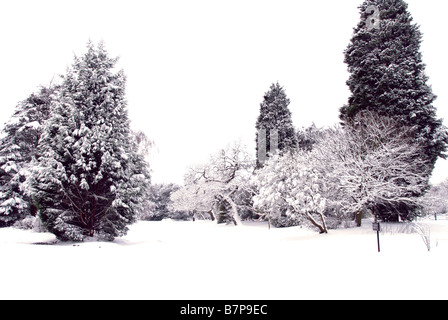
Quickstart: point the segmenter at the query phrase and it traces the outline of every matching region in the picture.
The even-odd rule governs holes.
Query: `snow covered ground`
[[[167,220],[160,222],[139,222],[132,226],[127,236],[108,242],[61,243],[49,245],[54,242],[54,236],[47,233],[38,233],[10,228],[0,229],[0,299],[448,299],[448,220],[423,220],[431,229],[431,252],[428,251],[421,237],[417,234],[398,233],[391,225],[380,235],[381,253],[377,252],[376,233],[371,230],[371,221],[364,220],[362,228],[331,230],[329,234],[323,235],[298,227],[268,230],[265,223],[247,223],[241,227],[218,225],[211,222],[178,222]]]

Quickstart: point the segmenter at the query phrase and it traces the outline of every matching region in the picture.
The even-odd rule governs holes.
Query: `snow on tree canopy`
[[[89,41],[86,54],[80,57],[76,57],[72,67],[64,78],[57,100],[53,103],[51,116],[45,125],[44,132],[38,146],[39,152],[36,165],[31,171],[30,192],[39,209],[41,218],[45,226],[61,240],[82,240],[87,236],[96,236],[109,240],[126,233],[128,224],[134,222],[149,183],[149,173],[143,156],[139,154],[130,130],[125,97],[125,77],[123,71],[112,73],[117,60],[109,58],[102,42],[97,48]]]
[[[408,126],[415,129],[414,144],[423,146],[419,158],[426,163],[428,170],[424,170],[429,178],[436,162],[439,157],[445,158],[448,142],[448,131],[442,124],[442,119],[438,119],[433,103],[436,97],[427,83],[428,79],[420,50],[420,46],[423,37],[418,25],[414,23],[405,0],[366,0],[360,7],[361,19],[354,31],[352,38],[345,52],[345,58],[350,76],[347,83],[351,92],[348,103],[340,109],[340,117],[344,124],[349,124],[360,111],[372,111],[380,115],[390,117],[403,126]],[[403,216],[411,216],[415,214],[415,207],[400,203],[380,209],[385,213],[393,211],[399,212]],[[376,7],[379,15],[379,28],[369,28],[368,17],[372,14],[369,9],[372,5]]]
[[[256,138],[257,166],[259,168],[263,167],[262,159],[258,158],[260,143],[265,143],[266,151],[272,154],[276,153],[275,146],[270,146],[271,134],[271,130],[275,130],[278,135],[278,150],[281,151],[297,147],[297,139],[294,127],[292,122],[291,113],[288,107],[290,103],[289,99],[286,95],[284,88],[279,85],[279,83],[271,85],[269,91],[265,93],[263,101],[260,105],[260,113],[257,119],[256,126]],[[260,130],[266,130],[265,142],[263,137],[259,137]]]
[[[447,147],[448,137],[447,130],[442,124],[442,120],[437,118],[436,110],[433,104],[436,97],[427,83],[428,79],[420,50],[420,46],[423,37],[418,25],[414,23],[405,0],[367,0],[360,7],[361,19],[354,31],[352,38],[345,52],[345,58],[350,74],[347,84],[352,94],[347,104],[340,109],[340,117],[344,122],[348,122],[359,112],[363,110],[374,111],[382,115],[391,117],[403,125],[417,128],[417,140],[424,143],[422,156],[427,158],[432,169],[438,157],[443,157]],[[367,9],[374,4],[378,9],[380,17],[380,29],[370,28],[365,21],[370,14]]]
[[[51,105],[57,86],[47,88],[43,87],[37,92],[32,94],[25,100],[17,104],[14,113],[1,132],[0,147],[0,227],[8,226],[21,219],[27,216],[35,213],[35,207],[31,197],[25,193],[25,189],[26,181],[28,177],[30,165],[35,154],[39,139],[42,133],[42,125],[48,119]]]

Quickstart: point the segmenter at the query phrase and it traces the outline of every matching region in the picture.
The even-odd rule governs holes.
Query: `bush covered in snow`
[[[34,216],[29,216],[25,218],[14,223],[13,227],[20,229],[27,230],[32,230],[36,232],[45,232],[47,231],[45,227],[43,225],[41,221],[38,216],[32,217]]]
[[[327,231],[324,215],[327,203],[326,193],[327,187],[325,178],[317,168],[313,154],[301,151],[296,151],[280,156],[272,157],[265,166],[265,167],[257,172],[256,180],[259,184],[259,192],[254,198],[255,207],[261,211],[266,213],[269,219],[278,220],[287,217],[287,221],[310,224],[318,228],[321,233],[326,233]]]
[[[183,220],[189,220],[192,218],[193,214],[187,211],[174,210],[171,198],[172,194],[181,188],[180,186],[172,183],[167,184],[155,184],[150,186],[148,192],[148,204],[146,208],[139,216],[139,220],[154,221],[160,221],[164,219]]]
[[[259,192],[254,198],[255,207],[264,213],[268,219],[288,224],[283,220],[288,220],[292,223],[307,224],[314,226],[322,233],[327,233],[326,216],[339,219],[358,217],[359,224],[362,211],[369,210],[375,214],[378,207],[402,204],[419,206],[419,196],[425,188],[427,181],[425,161],[419,157],[420,146],[412,142],[413,129],[397,125],[392,119],[368,113],[361,113],[356,116],[353,124],[344,128],[336,127],[326,130],[310,151],[292,150],[288,153],[272,157],[265,165],[264,169],[258,170],[254,178],[258,187]],[[388,217],[379,216],[383,219]]]
[[[425,214],[429,214],[432,215],[437,216],[437,214],[443,214],[448,212],[448,179],[436,185],[432,186],[428,192],[422,200]]]

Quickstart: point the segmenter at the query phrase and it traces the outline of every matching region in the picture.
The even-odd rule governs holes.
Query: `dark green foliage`
[[[375,111],[381,115],[390,116],[401,124],[411,127],[415,127],[417,133],[416,142],[421,143],[425,146],[425,151],[422,156],[427,158],[433,167],[438,157],[444,156],[448,140],[448,136],[441,119],[437,119],[433,103],[436,98],[427,82],[428,78],[425,73],[425,68],[420,51],[420,46],[422,39],[422,34],[407,10],[407,4],[402,0],[377,0],[375,1],[366,1],[360,6],[361,14],[361,21],[354,30],[354,34],[348,47],[345,51],[345,62],[348,66],[350,77],[347,83],[352,94],[347,105],[341,108],[340,116],[344,123],[362,110]],[[377,6],[380,12],[380,30],[366,27],[366,19],[371,12],[366,12],[366,8],[371,5]]]
[[[216,208],[217,208],[216,217],[217,222],[218,224],[229,223],[236,223],[233,218],[231,212],[232,209],[230,204],[224,199],[218,197]]]
[[[256,189],[255,186],[247,186],[244,188],[239,188],[235,191],[234,196],[234,201],[238,209],[238,214],[242,220],[251,220],[258,219],[259,215],[255,211],[253,205],[253,197],[256,193]]]
[[[37,146],[42,132],[42,125],[48,119],[50,111],[50,106],[53,99],[56,87],[47,88],[42,87],[39,92],[31,94],[28,98],[18,104],[12,117],[6,124],[2,132],[3,137],[0,141],[0,227],[8,226],[28,215],[36,215],[36,209],[32,202],[32,200],[25,192],[24,187],[27,177],[29,166],[35,155]]]
[[[290,101],[287,97],[283,88],[277,82],[276,84],[272,84],[269,91],[265,93],[263,101],[260,105],[260,113],[256,123],[256,140],[257,162],[257,166],[258,168],[262,167],[262,161],[259,159],[258,154],[259,143],[263,143],[263,141],[259,140],[259,130],[263,129],[266,130],[266,151],[272,153],[279,151],[279,152],[297,147],[297,138],[295,134],[295,130],[292,122],[291,113],[288,107],[290,103]],[[271,150],[270,139],[270,134],[271,130],[277,130],[278,134],[278,150]]]
[[[145,197],[149,178],[146,162],[137,151],[137,146],[130,130],[125,97],[125,77],[122,71],[112,73],[117,59],[110,59],[101,42],[97,49],[89,42],[87,53],[80,58],[76,58],[72,68],[65,77],[57,99],[52,106],[51,115],[45,126],[38,148],[39,154],[31,175],[30,184],[31,193],[38,206],[43,224],[61,240],[82,240],[87,236],[96,235],[102,239],[111,240],[126,233],[128,225],[134,222],[138,213],[142,208],[142,201]]]
[[[345,52],[345,58],[350,74],[347,84],[352,93],[347,104],[340,109],[340,117],[344,125],[349,125],[351,120],[361,111],[368,110],[380,115],[391,117],[400,125],[412,128],[415,132],[414,143],[423,147],[419,157],[427,163],[427,167],[420,170],[427,175],[428,180],[436,162],[439,157],[445,158],[448,140],[447,130],[442,124],[442,120],[437,118],[435,108],[433,104],[436,98],[427,82],[428,78],[425,73],[425,68],[420,51],[420,45],[422,41],[422,34],[407,10],[408,6],[403,0],[377,0],[365,2],[360,6],[361,20],[355,29],[350,43]],[[376,210],[377,214],[384,219],[395,219],[399,216],[405,219],[411,219],[418,214],[420,208],[403,204],[398,204],[391,206],[379,206]],[[379,29],[369,27],[366,23],[366,19],[371,16],[372,12],[368,12],[367,8],[373,5],[379,9],[380,23]]]
[[[316,127],[314,123],[309,127],[307,128],[298,129],[296,134],[297,136],[297,146],[299,150],[308,151],[312,151],[313,147],[319,140],[319,139],[323,134],[323,130]]]
[[[143,214],[141,218],[142,220],[153,221],[160,221],[168,218],[178,220],[185,220],[189,219],[190,215],[186,212],[172,210],[171,206],[172,202],[170,198],[172,193],[180,189],[181,186],[171,183],[169,184],[157,184],[149,186],[149,192],[148,199],[150,204],[148,209]]]

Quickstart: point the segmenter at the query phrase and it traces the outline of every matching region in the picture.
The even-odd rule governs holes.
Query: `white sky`
[[[104,40],[111,57],[120,56],[118,67],[123,69],[128,77],[127,88],[128,107],[133,129],[143,129],[157,143],[151,159],[154,182],[182,182],[187,165],[205,161],[210,154],[240,138],[254,155],[255,123],[263,96],[273,82],[279,81],[291,101],[290,107],[296,127],[308,126],[314,121],[319,127],[338,123],[338,109],[348,100],[349,92],[345,83],[348,77],[342,55],[359,20],[359,6],[363,0],[323,1],[263,0],[178,0],[140,1],[58,0],[10,1],[0,0],[0,30],[2,46],[0,52],[1,124],[8,120],[17,102],[25,99],[41,85],[48,85],[53,77],[63,73],[72,62],[74,54],[81,55],[85,52],[88,39],[95,41]],[[448,119],[448,63],[446,59],[447,19],[448,0],[408,0],[409,10],[424,34],[422,49],[427,74],[438,98],[435,103],[440,118]],[[448,176],[448,161],[440,160],[432,180],[437,183]]]

